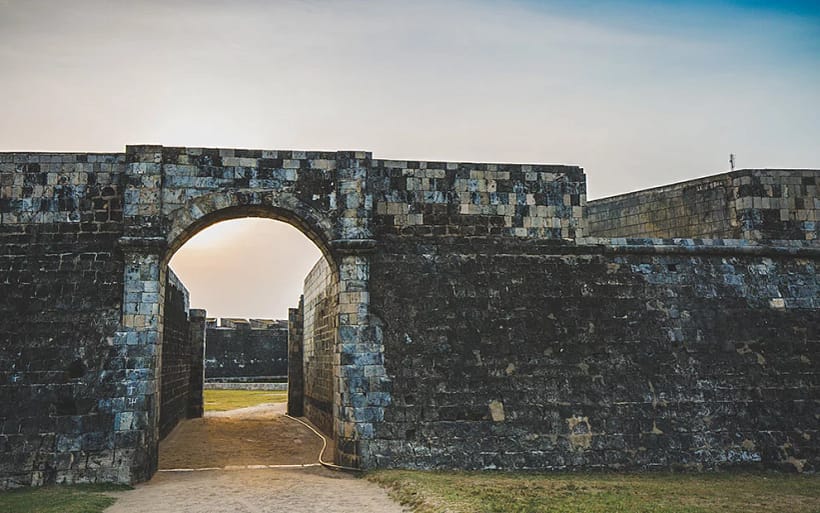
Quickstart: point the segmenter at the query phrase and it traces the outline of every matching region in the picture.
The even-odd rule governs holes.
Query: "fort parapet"
[[[758,240],[817,240],[820,236],[820,193],[817,182],[817,171],[786,169],[746,169],[588,202],[588,235],[595,237],[733,239]]]

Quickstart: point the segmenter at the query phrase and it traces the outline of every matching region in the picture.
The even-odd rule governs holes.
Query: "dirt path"
[[[111,494],[118,499],[105,513],[205,513],[238,512],[261,513],[286,511],[290,513],[399,513],[408,511],[388,498],[386,491],[374,484],[351,475],[313,466],[295,469],[235,469],[250,465],[315,464],[322,441],[305,427],[283,416],[282,406],[266,406],[208,414],[205,418],[183,421],[160,445],[160,469],[219,468],[223,470],[205,470],[182,472],[159,472],[150,482],[135,486],[134,490]]]
[[[113,494],[119,500],[105,513],[245,513],[279,512],[298,513],[400,513],[406,511],[388,498],[386,492],[375,484],[346,475],[319,468],[313,467],[302,470],[259,470],[209,471],[178,473],[160,473],[148,483],[137,486],[134,490]]]
[[[229,466],[299,464],[315,463],[322,446],[321,440],[312,432],[295,421],[284,416],[284,404],[257,406],[224,412],[207,413],[204,418],[183,421],[160,444],[159,469],[228,467]],[[325,459],[332,459],[332,451],[327,451]]]

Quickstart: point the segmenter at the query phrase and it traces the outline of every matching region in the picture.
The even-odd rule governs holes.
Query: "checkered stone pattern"
[[[321,211],[329,211],[335,207],[334,173],[337,166],[337,152],[320,152],[195,148],[174,148],[162,147],[164,179],[162,187],[162,211],[167,214],[184,207],[192,200],[210,192],[228,189],[261,191],[268,190],[294,194],[302,201],[312,205]]]
[[[584,235],[584,209],[586,202],[586,181],[582,169],[574,166],[543,165],[493,164],[375,160],[370,177],[374,195],[376,232],[382,234],[437,236],[476,236],[489,235],[547,239],[566,239]]]
[[[740,173],[732,178],[732,184],[736,196],[734,207],[742,239],[775,239],[816,240],[820,239],[820,171],[812,170],[758,170]]]
[[[95,154],[8,153],[0,155],[0,219],[3,225],[14,225],[61,223],[75,223],[83,225],[92,234],[100,223],[119,223],[122,219],[122,201],[120,189],[121,176],[124,169],[124,156],[115,154]]]

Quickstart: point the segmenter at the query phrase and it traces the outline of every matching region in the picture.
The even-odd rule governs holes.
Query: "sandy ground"
[[[312,432],[295,421],[284,416],[284,404],[257,406],[222,412],[208,412],[204,418],[183,421],[160,443],[159,469],[200,468],[272,464],[298,464],[315,463],[323,442]],[[332,450],[328,449],[325,454],[325,460],[332,460]]]
[[[389,499],[386,492],[375,484],[343,474],[316,467],[300,470],[283,470],[279,469],[223,471],[207,471],[180,473],[160,473],[148,483],[137,486],[134,490],[112,494],[119,499],[106,513],[208,513],[237,512],[260,513],[277,512],[300,513],[401,513],[407,511]]]
[[[408,511],[388,498],[386,491],[374,484],[347,473],[332,471],[322,467],[249,469],[241,467],[249,465],[315,464],[322,441],[307,428],[283,416],[284,405],[263,405],[229,412],[208,413],[205,418],[183,421],[160,445],[160,469],[222,468],[219,470],[205,470],[181,472],[158,472],[152,480],[126,492],[112,493],[118,500],[105,513],[201,513],[234,512],[263,513],[271,512],[306,513],[310,512],[335,513],[399,513]],[[332,451],[328,450],[325,459],[330,459]]]

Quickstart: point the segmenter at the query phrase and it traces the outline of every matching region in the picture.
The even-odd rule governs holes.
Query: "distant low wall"
[[[223,318],[222,323],[232,327],[222,327],[208,326],[206,335],[205,374],[207,382],[222,378],[270,378],[287,376],[287,335],[288,331],[286,322],[271,321],[264,323],[256,319],[250,321],[233,319],[228,322]],[[266,325],[266,328],[253,328],[252,325],[259,326]]]
[[[269,383],[247,382],[215,382],[213,383],[206,383],[204,387],[207,390],[256,390],[279,391],[288,391],[288,383]]]

